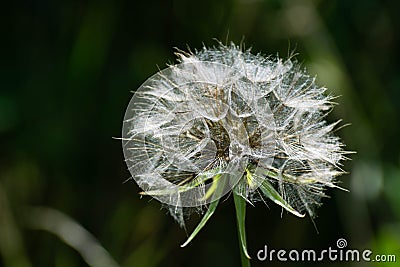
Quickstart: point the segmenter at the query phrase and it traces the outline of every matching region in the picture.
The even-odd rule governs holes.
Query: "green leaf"
[[[251,258],[247,251],[246,238],[245,225],[246,207],[246,203],[245,199],[241,197],[241,196],[234,192],[233,193],[236,211],[237,224],[238,228],[238,232],[241,249],[240,248],[241,253],[242,267],[246,266],[250,266],[249,258],[250,260]]]
[[[174,187],[170,188],[153,190],[145,191],[138,193],[141,195],[156,196],[163,195],[167,195],[185,192],[193,189],[203,184],[207,181],[212,178],[214,182],[210,188],[209,189],[204,199],[205,200],[211,196],[214,192],[216,188],[217,183],[214,181],[217,181],[221,176],[220,172],[218,174],[219,168],[216,168],[209,171],[202,173],[203,174],[197,176],[194,180],[189,183],[183,185],[179,185],[179,187],[178,188]],[[210,175],[213,175],[214,173],[215,175],[210,178]]]
[[[216,196],[214,201],[210,203],[210,204],[207,211],[198,225],[189,237],[185,243],[180,246],[184,247],[190,243],[198,233],[205,225],[214,213],[219,202],[219,198],[220,197]],[[213,181],[214,181],[212,186],[212,192],[216,192],[213,194],[221,194],[224,184],[225,183],[221,182],[220,175],[215,175],[219,177],[214,177]]]
[[[299,217],[303,217],[306,215],[300,213],[290,206],[274,188],[270,182],[268,180],[264,179],[265,180],[261,183],[260,188],[263,194],[274,202],[288,211],[293,214]]]
[[[203,200],[207,200],[217,189],[218,185],[218,180],[220,179],[221,175],[222,174],[218,174],[213,177],[213,183],[211,185],[203,198]]]
[[[212,202],[212,204],[211,202],[207,211],[203,217],[201,221],[190,236],[189,237],[185,243],[180,246],[183,247],[184,247],[190,243],[198,233],[205,225],[207,222],[211,217],[215,211],[217,206],[219,202],[219,199]]]

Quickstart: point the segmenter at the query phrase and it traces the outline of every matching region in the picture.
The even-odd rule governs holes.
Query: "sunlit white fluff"
[[[332,133],[337,123],[330,124],[325,121],[326,112],[332,108],[332,97],[326,94],[326,88],[317,85],[314,78],[310,76],[291,58],[285,60],[253,54],[248,50],[244,51],[233,44],[226,46],[221,44],[217,47],[203,49],[194,53],[177,52],[179,63],[159,72],[150,78],[137,90],[128,107],[125,117],[123,131],[123,144],[126,161],[133,178],[143,190],[144,194],[150,195],[169,206],[172,215],[183,225],[182,207],[201,207],[219,198],[233,190],[250,202],[260,199],[259,187],[265,182],[271,184],[282,198],[282,205],[291,212],[291,206],[299,215],[305,211],[314,217],[314,208],[319,205],[325,187],[335,187],[334,178],[342,173],[339,167],[345,153],[339,138]],[[214,189],[217,180],[219,190]]]

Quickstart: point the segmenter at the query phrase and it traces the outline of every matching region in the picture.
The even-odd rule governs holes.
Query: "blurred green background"
[[[186,233],[178,226],[157,201],[139,197],[139,189],[134,182],[123,183],[129,176],[123,157],[121,142],[112,137],[120,137],[124,112],[134,90],[166,63],[174,63],[174,48],[201,49],[203,45],[216,45],[214,38],[239,44],[241,40],[256,53],[279,55],[285,57],[294,49],[298,54],[297,59],[318,79],[318,83],[328,87],[333,94],[342,96],[328,120],[343,119],[343,124],[353,124],[338,132],[349,150],[358,151],[343,167],[350,173],[341,177],[342,184],[350,193],[330,189],[315,221],[318,233],[311,220],[296,218],[270,203],[268,207],[261,203],[248,209],[247,228],[249,252],[253,257],[253,266],[394,266],[395,263],[332,262],[314,263],[257,262],[256,253],[266,245],[274,249],[325,249],[335,247],[337,238],[346,238],[349,248],[370,249],[376,254],[395,254],[400,262],[400,60],[400,19],[398,2],[373,0],[291,1],[266,0],[140,1],[16,1],[2,4],[1,18],[0,127],[0,266],[14,267],[37,266],[150,266],[239,266],[240,261],[233,201],[231,197],[220,205],[215,215],[192,243],[186,248],[178,247],[185,241]],[[193,229],[200,217],[194,214],[188,222],[188,231]]]

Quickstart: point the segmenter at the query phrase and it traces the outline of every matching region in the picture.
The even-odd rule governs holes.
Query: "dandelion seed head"
[[[203,49],[194,53],[177,52],[179,63],[160,71],[150,78],[136,91],[127,108],[123,126],[123,146],[126,162],[133,178],[144,192],[171,207],[171,212],[178,221],[182,221],[182,207],[201,207],[225,195],[233,190],[250,202],[258,199],[260,185],[265,181],[270,182],[286,202],[299,212],[307,211],[313,217],[315,207],[319,206],[326,187],[335,187],[335,177],[341,174],[340,162],[345,159],[343,145],[333,131],[337,123],[330,124],[325,121],[326,112],[332,108],[332,96],[326,95],[326,88],[317,85],[314,78],[309,76],[293,58],[283,59],[252,54],[249,50],[244,51],[233,44],[226,46],[221,44],[216,47]],[[215,187],[218,180],[218,191]]]

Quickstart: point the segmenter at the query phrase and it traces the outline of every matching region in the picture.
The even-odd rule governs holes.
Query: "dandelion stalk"
[[[233,193],[235,205],[237,222],[238,234],[239,241],[240,247],[240,253],[241,257],[242,267],[250,267],[250,259],[251,259],[247,251],[246,235],[245,228],[246,206],[246,201],[239,195],[235,193],[234,194]]]

